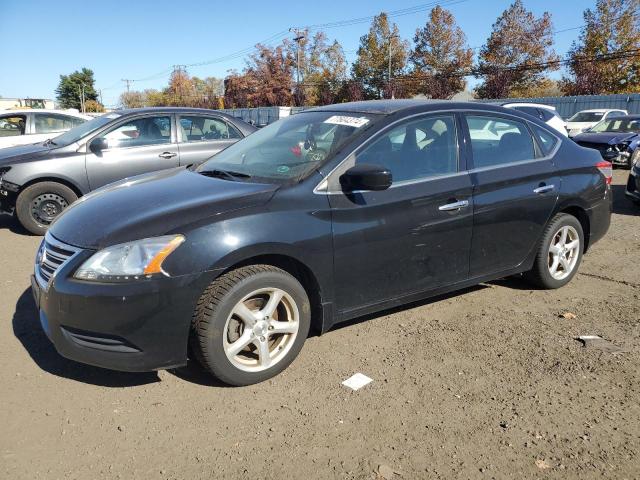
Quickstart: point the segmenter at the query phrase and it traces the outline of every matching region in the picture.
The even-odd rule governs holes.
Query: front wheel
[[[310,304],[305,290],[295,277],[280,269],[269,265],[252,265],[228,272],[217,279],[205,290],[197,306],[192,323],[191,347],[201,365],[219,379],[228,384],[238,386],[254,384],[273,377],[285,369],[298,355],[308,334],[310,325]]]
[[[577,218],[571,215],[560,213],[555,216],[545,229],[532,270],[526,273],[525,277],[537,286],[546,289],[552,289],[559,288],[567,284],[575,275],[580,265],[584,248],[584,235],[582,227]]]
[[[61,214],[63,210],[73,203],[78,198],[74,191],[62,184],[55,182],[40,182],[29,186],[20,193],[16,201],[16,214],[21,224],[30,232],[36,235],[44,235],[52,222]]]

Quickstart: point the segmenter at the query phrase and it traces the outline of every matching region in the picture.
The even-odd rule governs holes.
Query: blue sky
[[[97,88],[102,89],[105,104],[113,105],[124,88],[123,78],[138,79],[131,88],[160,88],[165,85],[171,66],[175,64],[194,64],[216,59],[238,52],[289,28],[371,16],[382,11],[396,10],[433,3],[426,0],[370,0],[276,1],[136,0],[89,1],[85,0],[0,0],[0,31],[4,44],[0,51],[0,95],[7,97],[36,97],[52,98],[60,76],[86,66],[94,70]],[[513,0],[443,0],[467,35],[469,46],[476,47],[484,43],[496,18]],[[595,0],[524,0],[526,7],[538,15],[547,10],[552,14],[555,31],[581,26],[583,9],[594,7]],[[354,59],[359,39],[368,29],[368,22],[325,30],[330,39],[337,38],[342,44],[350,61]],[[229,69],[241,69],[244,64],[243,56],[206,65],[187,67],[191,75],[224,77]],[[411,39],[416,29],[425,24],[428,10],[392,18],[398,24],[402,38]],[[580,31],[572,30],[555,35],[557,53],[564,54]]]

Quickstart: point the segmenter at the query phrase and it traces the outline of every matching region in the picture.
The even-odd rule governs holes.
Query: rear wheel
[[[537,286],[547,289],[554,289],[566,285],[575,275],[580,265],[584,248],[584,235],[582,227],[577,218],[568,214],[558,214],[550,222],[544,232],[532,270],[526,273],[525,277]]]
[[[37,235],[44,235],[52,222],[59,216],[62,211],[74,202],[78,198],[74,191],[62,184],[55,182],[41,182],[32,185],[23,190],[18,196],[16,203],[16,214],[21,224],[30,232]]]
[[[308,334],[310,323],[310,307],[308,297],[302,285],[290,274],[278,268],[268,265],[253,265],[231,271],[217,279],[205,290],[197,306],[192,325],[191,346],[196,357],[203,367],[223,382],[238,386],[261,382],[280,373],[293,361],[300,351]]]

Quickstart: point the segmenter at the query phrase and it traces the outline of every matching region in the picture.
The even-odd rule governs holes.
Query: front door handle
[[[174,157],[177,156],[177,153],[171,152],[164,152],[158,155],[161,158],[169,159]]]
[[[469,201],[465,200],[461,200],[463,201],[459,201],[452,203],[443,205],[439,207],[440,212],[441,211],[452,211],[459,210],[462,208],[468,207],[469,205]]]
[[[556,188],[555,187],[554,185],[543,185],[539,187],[534,189],[533,192],[537,194],[541,194],[552,191]]]

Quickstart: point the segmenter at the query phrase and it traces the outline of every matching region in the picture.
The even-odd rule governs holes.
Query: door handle
[[[555,190],[555,186],[553,185],[543,185],[539,187],[534,189],[533,192],[537,194],[540,194]]]
[[[440,212],[441,211],[450,211],[459,210],[462,208],[468,207],[469,205],[469,201],[465,200],[461,200],[463,201],[459,201],[452,203],[443,205],[439,207]]]
[[[177,156],[177,153],[171,152],[164,152],[158,155],[161,158],[169,159],[174,157]]]

